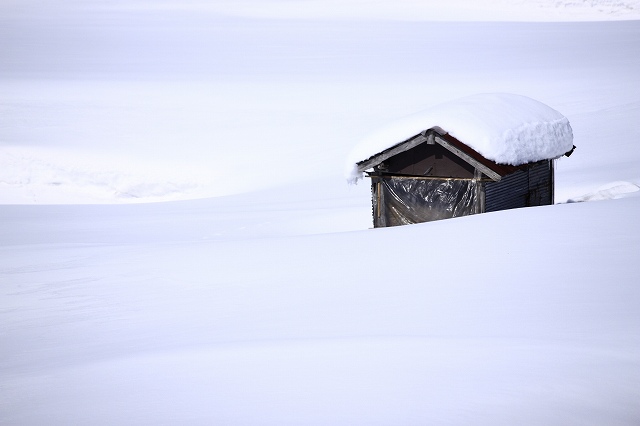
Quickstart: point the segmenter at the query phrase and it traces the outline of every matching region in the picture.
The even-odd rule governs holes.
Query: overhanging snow
[[[355,164],[371,157],[427,129],[439,127],[478,152],[486,158],[499,164],[518,165],[548,159],[556,158],[571,150],[573,145],[573,133],[568,119],[556,110],[540,102],[521,95],[500,93],[475,95],[438,105],[399,120],[373,133],[363,140],[353,149],[348,157],[347,172],[348,178],[353,181],[359,177]]]

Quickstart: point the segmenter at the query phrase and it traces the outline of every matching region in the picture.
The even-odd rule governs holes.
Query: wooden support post
[[[485,209],[485,194],[483,185],[482,180],[482,172],[478,168],[474,168],[474,178],[473,180],[476,186],[475,188],[476,194],[476,201],[475,206],[474,213],[484,213]]]
[[[379,180],[377,183],[377,189],[376,193],[377,197],[377,218],[379,219],[381,216],[381,183]]]

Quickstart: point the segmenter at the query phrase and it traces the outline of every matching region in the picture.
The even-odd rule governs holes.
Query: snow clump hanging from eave
[[[568,119],[556,110],[540,102],[524,96],[504,93],[474,95],[438,105],[399,120],[373,133],[359,143],[351,152],[348,157],[346,174],[349,181],[354,182],[362,176],[357,170],[356,163],[365,160],[426,130],[438,127],[489,159],[499,164],[517,165],[560,157],[573,148],[573,133]]]

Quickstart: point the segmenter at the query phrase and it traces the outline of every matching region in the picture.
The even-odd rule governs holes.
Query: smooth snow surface
[[[480,94],[441,104],[397,121],[372,134],[355,147],[348,157],[348,177],[353,181],[355,163],[369,158],[423,131],[437,127],[442,129],[489,159],[501,164],[517,165],[560,157],[573,147],[573,135],[569,120],[557,111],[533,99],[513,94]]]
[[[640,20],[636,1],[598,1],[429,1],[262,1],[130,0],[8,0],[0,4],[0,424],[15,425],[329,425],[640,425],[640,228],[640,148]],[[372,129],[437,104],[479,93],[517,93],[543,102],[569,118],[578,150],[569,158],[556,159],[556,201],[576,203],[499,212],[406,227],[372,230],[369,185],[346,185],[342,175],[349,149]],[[453,17],[455,21],[498,20],[510,22],[436,22]],[[616,22],[514,22],[611,20]]]
[[[0,224],[0,322],[2,328],[0,424],[116,424],[409,425],[435,424],[470,425],[636,425],[640,420],[640,286],[640,231],[637,220],[640,198],[521,209],[396,228],[369,230],[367,213],[359,223],[358,211],[369,209],[353,204],[346,190],[364,188],[359,195],[367,201],[367,188],[345,186],[344,194],[323,195],[321,181],[313,195],[304,193],[310,186],[267,194],[171,203],[107,206],[3,206]],[[460,241],[483,242],[480,248],[461,248]]]

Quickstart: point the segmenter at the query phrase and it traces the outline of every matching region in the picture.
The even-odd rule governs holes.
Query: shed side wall
[[[529,195],[528,206],[534,206],[549,205],[553,204],[553,159],[532,164],[529,169]]]
[[[525,169],[517,171],[509,175],[505,176],[498,182],[490,182],[485,184],[485,212],[504,210],[508,209],[532,206],[549,205],[553,203],[553,164],[552,160],[546,160],[531,164]]]

